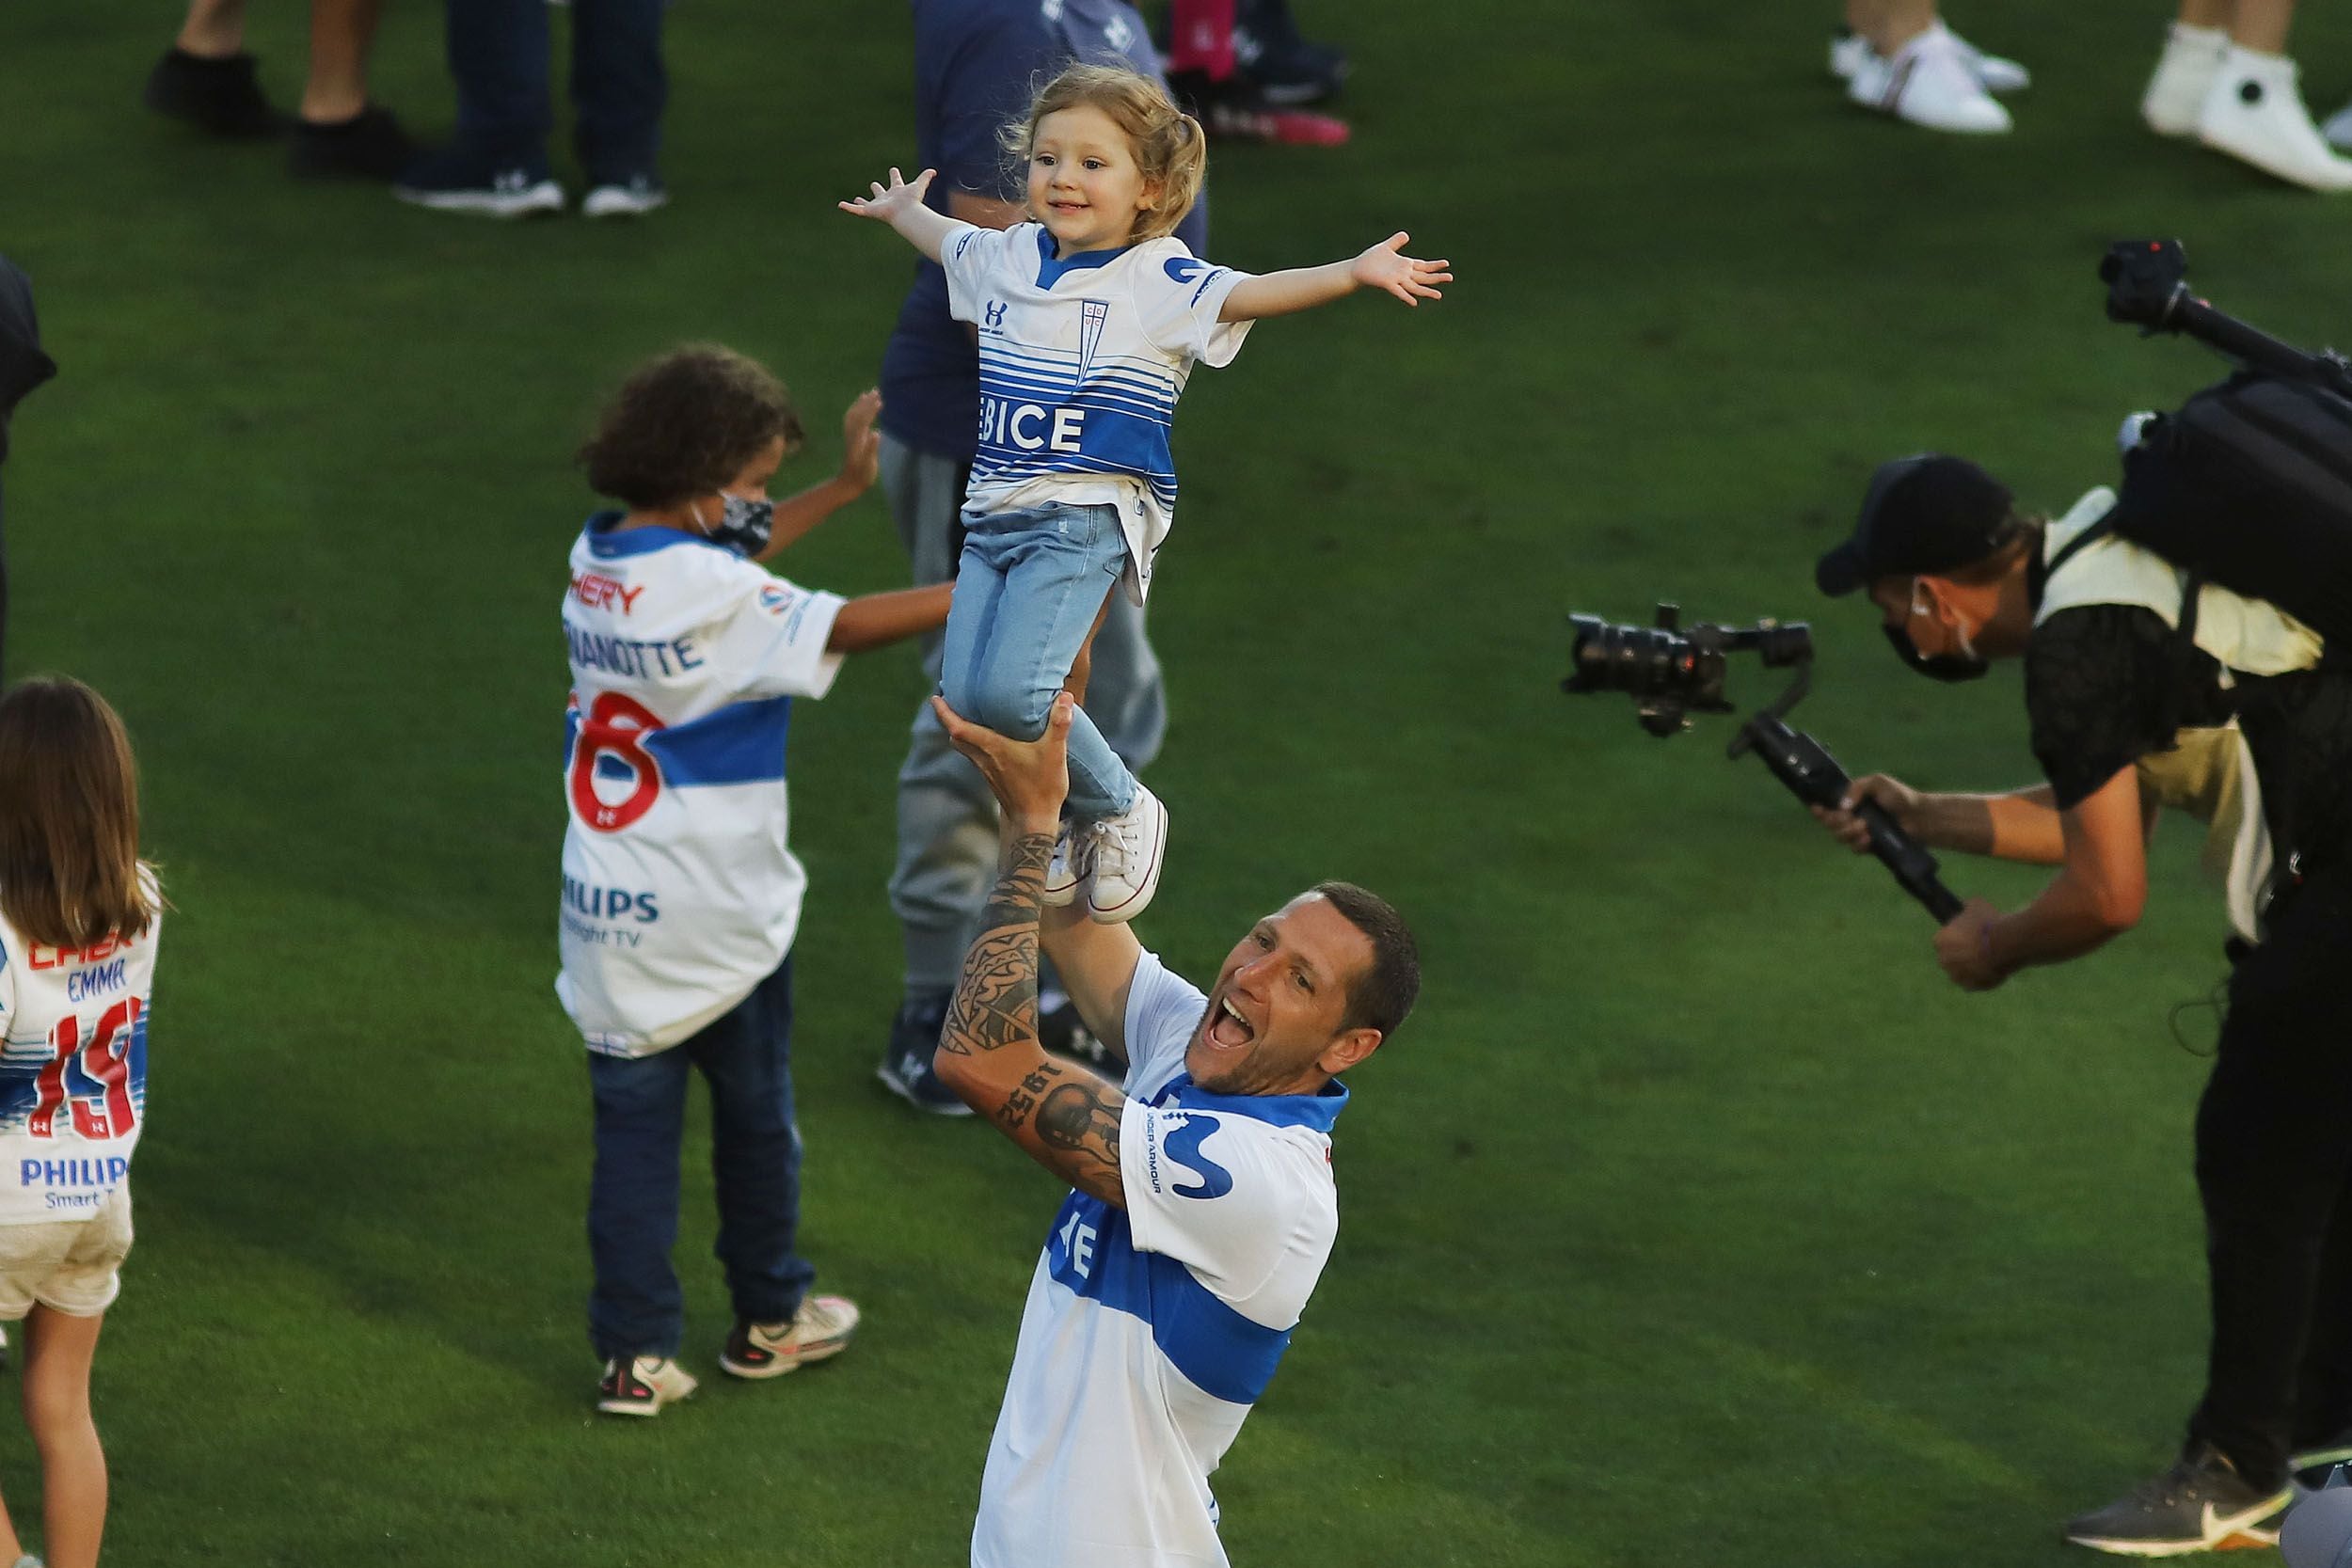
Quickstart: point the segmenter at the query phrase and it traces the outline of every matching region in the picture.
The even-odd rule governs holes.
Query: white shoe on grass
[[[2323,192],[2352,190],[2352,161],[2336,155],[2323,138],[2300,95],[2296,64],[2285,55],[2263,55],[2233,45],[2227,52],[2201,105],[2196,133],[2202,143],[2287,182]]]
[[[2018,61],[1986,53],[1946,28],[1968,67],[1985,90],[1997,95],[2022,91],[2031,85],[2030,71]],[[1833,76],[1848,82],[1876,53],[1867,40],[1848,28],[1835,34],[1829,48],[1829,67]]]
[[[1848,95],[1853,102],[1928,128],[1953,133],[1980,135],[2005,133],[2012,127],[2010,115],[1989,93],[1970,65],[1960,40],[1940,24],[1915,37],[1889,58],[1872,53],[1860,62],[1848,81]]]
[[[1165,808],[1151,791],[1138,784],[1135,800],[1123,815],[1089,823],[1088,901],[1089,916],[1099,924],[1120,924],[1131,920],[1149,904],[1156,889],[1165,852],[1168,821]]]
[[[643,1355],[608,1359],[599,1387],[598,1410],[606,1414],[651,1418],[665,1405],[690,1398],[698,1386],[697,1381],[669,1357]]]
[[[723,1370],[738,1378],[763,1379],[787,1374],[804,1364],[828,1359],[848,1347],[862,1318],[858,1307],[845,1296],[806,1294],[789,1322],[766,1324],[738,1322],[719,1359]]]
[[[2143,120],[2160,135],[2185,136],[2195,135],[2205,99],[2229,48],[2226,29],[2190,26],[2175,22],[2169,25],[2164,50],[2143,94],[2140,108]]]

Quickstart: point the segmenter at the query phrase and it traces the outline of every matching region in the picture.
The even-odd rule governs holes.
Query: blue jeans
[[[599,1357],[675,1354],[683,1331],[683,1294],[670,1260],[677,1230],[684,1115],[691,1069],[699,1067],[708,1083],[713,1124],[712,1164],[720,1218],[717,1248],[737,1318],[767,1323],[791,1319],[815,1273],[795,1250],[801,1148],[794,1117],[787,1060],[792,1015],[789,958],[737,1006],[679,1045],[643,1058],[589,1054],[596,1144],[587,1224],[596,1277],[589,1308],[592,1341]]]
[[[1054,702],[1107,597],[1117,590],[1128,552],[1115,506],[1048,503],[1034,508],[963,515],[965,540],[945,634],[941,679],[943,695],[955,713],[1016,739],[1034,739],[1043,731]],[[1132,807],[1139,785],[1083,708],[1073,718],[1069,738],[1069,815],[1081,821],[1118,816]]]
[[[623,180],[655,171],[667,85],[660,40],[666,0],[574,0],[571,9],[571,87],[578,152],[592,181]],[[502,162],[541,163],[551,124],[549,7],[545,0],[447,0],[447,52],[459,101],[458,144]]]

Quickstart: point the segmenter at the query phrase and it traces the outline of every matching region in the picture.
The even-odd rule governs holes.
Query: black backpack
[[[2352,647],[2352,398],[2313,380],[2249,370],[2195,394],[2176,411],[2149,423],[2138,445],[2125,453],[2120,499],[2103,529],[2136,542],[2194,575],[2250,598],[2265,599],[2313,628],[2328,641]]]

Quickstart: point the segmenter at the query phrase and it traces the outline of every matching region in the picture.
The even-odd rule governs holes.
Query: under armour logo
[[[1001,326],[1008,307],[1004,302],[990,301],[984,309],[985,325],[993,328]]]

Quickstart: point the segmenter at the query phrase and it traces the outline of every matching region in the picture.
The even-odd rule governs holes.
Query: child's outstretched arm
[[[885,221],[930,260],[939,261],[945,242],[960,225],[924,205],[924,196],[936,171],[925,168],[912,182],[906,182],[896,166],[891,169],[888,188],[878,182],[871,183],[872,196],[836,203],[846,214]]]
[[[939,584],[871,594],[848,600],[837,612],[827,642],[828,651],[845,654],[860,653],[938,629],[946,625],[953,584]]]
[[[769,545],[753,559],[766,562],[792,545],[835,511],[860,497],[875,483],[878,473],[880,437],[875,423],[882,404],[878,389],[869,389],[851,403],[843,419],[844,454],[837,474],[776,504]]]
[[[1287,270],[1248,277],[1234,285],[1227,294],[1218,320],[1231,323],[1296,312],[1335,300],[1361,287],[1382,288],[1411,307],[1422,299],[1442,297],[1437,285],[1453,281],[1448,260],[1424,261],[1404,256],[1401,248],[1410,237],[1402,230],[1351,260],[1317,267]]]

